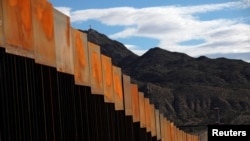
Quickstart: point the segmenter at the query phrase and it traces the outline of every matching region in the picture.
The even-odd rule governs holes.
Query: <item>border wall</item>
[[[143,92],[138,91],[138,85],[130,82],[130,76],[123,74],[121,68],[113,65],[111,58],[100,53],[100,46],[96,44],[89,42],[86,34],[74,29],[70,24],[70,18],[53,8],[52,4],[45,0],[0,0],[0,100],[1,104],[0,117],[0,140],[3,141],[106,141],[200,141],[199,136],[187,133],[179,129],[156,109],[149,99],[144,96]]]

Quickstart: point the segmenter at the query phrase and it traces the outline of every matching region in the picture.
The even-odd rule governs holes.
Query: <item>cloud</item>
[[[54,8],[66,15],[70,17],[71,8],[67,7],[56,7]]]
[[[107,25],[113,26],[116,25],[122,25],[126,26],[134,24],[133,18],[132,18],[128,16],[133,16],[134,13],[136,13],[136,11],[134,8],[128,7],[119,7],[117,8],[98,9],[95,9],[79,10],[71,12],[71,21],[74,22],[83,22],[89,20],[97,20]],[[122,18],[122,22],[121,20]]]
[[[187,14],[188,12],[188,14],[199,13],[203,13],[215,11],[225,9],[234,9],[236,8],[241,9],[245,9],[250,7],[250,0],[241,0],[237,1],[231,2],[216,4],[209,4],[193,6],[183,7],[180,8],[182,12],[183,13]]]
[[[102,9],[92,9],[71,11],[70,15],[72,22],[84,22],[90,20],[96,20],[108,26],[123,26],[125,29],[108,36],[114,39],[137,37],[145,37],[159,40],[159,44],[157,46],[171,51],[175,51],[187,53],[188,55],[195,56],[217,54],[242,53],[250,53],[250,25],[239,20],[245,17],[240,17],[237,19],[226,19],[222,17],[220,18],[208,20],[201,20],[200,14],[213,12],[217,12],[225,10],[229,11],[232,10],[238,10],[250,8],[250,0],[243,0],[216,4],[208,4],[193,6],[165,6],[141,8],[125,7],[121,7]],[[201,39],[205,42],[195,45],[179,45],[183,42],[196,39]],[[146,51],[138,48],[131,50],[140,54]],[[63,11],[67,11],[62,9]]]
[[[139,55],[143,55],[146,51],[146,50],[139,49],[141,48],[135,45],[127,44],[125,44],[125,47],[129,49],[130,50],[132,50],[135,54]]]
[[[250,6],[250,0],[241,0],[239,6],[239,8],[249,8]]]

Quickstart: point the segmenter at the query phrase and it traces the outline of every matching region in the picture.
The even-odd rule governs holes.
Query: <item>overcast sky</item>
[[[49,0],[55,8],[61,11],[70,17],[71,21],[71,26],[78,29],[86,30],[90,27],[108,36],[112,39],[116,40],[122,43],[136,54],[141,55],[149,49],[153,47],[160,47],[167,50],[185,53],[193,57],[197,57],[203,55],[211,58],[222,57],[237,59],[241,59],[250,62],[250,0],[210,0],[206,1],[200,0],[71,0]]]

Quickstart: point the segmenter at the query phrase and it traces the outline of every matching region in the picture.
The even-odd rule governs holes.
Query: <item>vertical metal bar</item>
[[[125,114],[125,110],[122,110],[121,113],[121,120],[122,124],[121,122],[122,127],[121,125],[122,131],[122,140],[125,141],[126,141],[125,138],[126,134],[125,133],[126,129],[125,131],[126,124],[125,126],[125,116],[126,118]]]
[[[140,140],[140,118],[139,103],[138,87],[136,84],[131,84],[131,89],[132,89],[131,91],[132,95],[131,99],[132,103],[132,112],[134,127],[134,140]]]
[[[4,49],[2,48],[0,48],[0,75],[1,83],[0,81],[1,88],[0,93],[1,91],[1,97],[2,101],[1,102],[2,106],[1,115],[1,127],[2,139],[5,140],[10,140],[11,130],[10,124],[9,124],[11,119],[9,117],[10,106],[9,105],[9,98],[11,94],[7,86],[8,86],[12,83],[9,80],[9,73],[13,72],[11,71],[13,70],[6,71],[9,69],[7,69],[10,64],[6,62],[8,62],[8,57],[6,54]],[[15,137],[16,135],[15,130],[13,130],[12,133],[12,137]],[[12,76],[11,74],[10,76]]]
[[[88,95],[90,95],[90,87],[84,87],[82,88],[81,89],[81,93],[80,93],[82,97],[82,103],[84,111],[83,110],[84,117],[83,115],[84,119],[83,118],[84,122],[84,126],[85,125],[83,129],[85,129],[84,132],[86,136],[83,138],[86,139],[86,141],[91,141],[91,137],[90,130],[91,126],[89,116],[90,118],[89,114],[93,111],[89,111],[89,107],[88,100],[89,102]]]
[[[35,135],[36,133],[36,137],[33,139],[36,140],[41,141],[45,140],[46,135],[45,130],[45,120],[43,115],[45,114],[44,111],[45,110],[43,105],[44,101],[43,88],[42,79],[43,81],[42,74],[42,69],[41,65],[35,64],[35,62],[36,61],[32,60],[30,68],[33,68],[33,72],[30,79],[33,79],[30,81],[32,81],[34,89],[33,88],[34,92],[32,94],[33,100],[33,104],[32,108],[33,110],[32,112],[34,125],[33,125],[36,130]]]
[[[45,141],[47,137],[46,128],[45,119],[46,121],[45,114],[45,104],[44,106],[45,101],[44,92],[43,79],[43,75],[42,70],[43,70],[41,65],[35,64],[35,82],[34,82],[36,86],[36,92],[33,94],[37,96],[35,104],[36,102],[37,104],[37,110],[38,112],[36,116],[37,116],[36,123],[35,123],[38,129],[38,137],[40,141]]]
[[[133,120],[132,116],[126,116],[125,118],[126,132],[125,130],[126,134],[126,139],[130,141],[134,141],[134,133],[133,124]]]
[[[4,122],[5,118],[4,119],[5,115],[5,104],[6,106],[5,101],[5,95],[4,97],[5,93],[4,84],[5,81],[3,76],[4,74],[4,66],[3,68],[5,58],[4,51],[5,51],[1,46],[1,32],[0,35],[0,104],[1,102],[0,107],[0,140],[2,140],[2,139],[6,133],[4,130],[5,126]],[[1,9],[1,5],[2,5],[0,1],[0,11]],[[0,26],[0,33],[1,31],[1,24]],[[1,15],[0,16],[0,21],[1,19]],[[1,11],[0,13],[1,14]]]
[[[156,128],[155,123],[156,125],[155,118],[155,108],[153,104],[150,104],[150,109],[151,113],[150,111],[151,123],[151,134],[153,138],[153,140],[155,140],[154,137],[156,137]]]
[[[125,139],[125,135],[124,131],[125,133],[124,124],[125,120],[124,122],[125,118],[124,120],[125,114],[123,110],[118,110],[120,111],[115,111],[116,115],[116,119],[117,129],[118,133],[117,131],[119,138],[117,138],[121,141],[124,141]]]
[[[149,98],[145,98],[145,109],[146,123],[146,127],[147,131],[150,135],[151,137],[151,131],[152,133],[151,126],[151,118],[150,114],[151,116],[150,103]]]
[[[134,139],[134,132],[133,125],[132,108],[132,91],[131,86],[130,77],[124,74],[122,75],[123,81],[123,87],[124,97],[124,101],[125,117],[126,115],[125,119],[125,123],[126,127],[125,130],[126,140],[130,140],[133,141]]]
[[[3,8],[2,4],[3,6],[3,1],[1,1],[0,4],[0,48],[3,47],[4,47],[4,38],[3,29],[4,31],[3,27],[4,28],[3,24],[4,26],[3,21]]]
[[[98,123],[99,132],[100,140],[104,140],[104,130],[108,130],[104,128],[105,122],[108,122],[104,120],[103,121],[104,114],[103,110],[104,106],[104,96],[102,95],[97,95],[95,96],[96,98],[97,105],[96,106],[97,110],[97,114],[96,115],[98,119],[97,125]]]
[[[160,121],[160,113],[159,109],[155,109],[155,119],[156,125],[155,123],[156,127],[156,132],[157,140],[161,140],[161,129],[160,124],[161,126]]]
[[[62,125],[60,131],[61,129],[61,140],[64,141],[67,137],[68,133],[69,134],[66,130],[67,130],[65,120],[66,122],[66,118],[65,115],[67,111],[65,111],[65,106],[64,99],[66,99],[65,96],[66,87],[65,86],[63,83],[64,83],[64,79],[63,81],[61,74],[60,76],[60,73],[58,73],[56,74],[57,82],[57,86],[55,86],[59,89],[57,91],[58,103],[60,106],[59,112],[60,110],[60,112],[61,124]]]
[[[17,59],[21,61],[21,62],[17,64],[21,65],[19,67],[20,72],[19,70],[20,83],[22,84],[21,87],[23,87],[23,95],[22,93],[23,99],[23,103],[24,111],[25,111],[23,116],[26,122],[24,126],[27,133],[26,132],[27,136],[26,139],[28,140],[32,140],[32,134],[33,132],[31,128],[31,107],[30,103],[31,99],[30,95],[31,93],[32,84],[30,84],[28,79],[29,79],[30,72],[29,71],[31,70],[28,70],[28,64],[27,60],[29,59],[22,57],[18,57]]]
[[[146,121],[145,114],[145,105],[144,94],[141,92],[139,92],[139,107],[140,123],[140,139],[141,141],[145,141],[146,139],[146,135],[147,137],[146,132],[146,123],[145,119]]]
[[[76,134],[75,134],[77,131],[76,124],[74,99],[74,80],[72,75],[71,77],[71,75],[59,72],[57,72],[58,84],[59,89],[58,91],[58,95],[60,95],[61,114],[63,126],[62,131],[62,133],[64,137],[62,140],[75,140],[76,136]]]
[[[151,132],[147,132],[147,141],[152,141],[152,137]]]
[[[54,110],[55,100],[54,96],[57,92],[52,89],[57,87],[56,84],[57,80],[55,76],[56,70],[57,69],[48,66],[44,66],[42,68],[44,69],[42,70],[43,76],[43,81],[44,97],[45,117],[46,131],[47,139],[45,140],[55,140],[55,133],[54,114],[55,108]]]
[[[111,141],[116,141],[116,127],[115,123],[116,125],[115,120],[115,109],[114,111],[115,108],[114,103],[109,103],[108,106],[108,114],[109,116],[108,117],[110,122],[110,126],[109,124],[110,128],[111,132],[110,130],[111,133]]]
[[[175,130],[174,125],[171,121],[170,126],[170,130],[171,140],[174,141],[175,141]]]
[[[135,84],[132,84],[131,87],[132,91],[131,89],[132,97],[131,96],[132,100],[131,98],[132,104],[132,109],[133,121],[134,123],[139,122],[140,119],[139,104],[138,88],[139,87]]]
[[[89,106],[88,102],[91,100],[87,98],[90,93],[90,89],[91,88],[77,85],[76,84],[75,88],[76,98],[75,96],[76,106],[76,113],[77,119],[76,117],[77,123],[76,121],[77,125],[77,137],[76,139],[80,141],[82,140],[86,141],[90,141],[91,136],[90,133],[91,124],[89,118],[89,113],[94,111],[89,111]]]
[[[147,135],[146,128],[140,128],[140,141],[147,141]]]
[[[40,140],[37,137],[38,131],[37,133],[37,128],[33,125],[36,125],[35,120],[36,120],[35,118],[38,112],[36,108],[37,108],[35,101],[36,101],[35,83],[35,77],[34,72],[35,68],[34,65],[34,61],[33,59],[25,58],[25,73],[27,84],[26,82],[27,91],[28,109],[29,114],[30,134],[30,140]]]
[[[102,120],[106,122],[103,122],[103,128],[104,140],[114,140],[113,135],[112,122],[110,118],[110,110],[114,110],[115,109],[110,109],[110,104],[114,104],[115,100],[115,98],[113,86],[113,75],[111,58],[104,55],[101,55],[102,69],[103,82],[104,92],[104,102],[105,102],[101,108],[102,108],[103,119]]]
[[[85,102],[88,104],[88,111],[91,111],[88,113],[89,123],[90,139],[91,141],[94,140],[99,140],[99,131],[97,121],[98,119],[96,113],[97,113],[96,106],[96,101],[94,95],[90,94],[92,93],[90,92],[87,93],[87,98]]]
[[[101,117],[103,122],[102,123],[103,139],[103,140],[107,140],[111,141],[111,135],[112,131],[111,129],[109,116],[108,111],[108,107],[109,103],[102,103],[101,107],[102,117]]]
[[[10,101],[9,102],[9,107],[8,111],[10,113],[8,118],[10,119],[9,123],[8,123],[10,127],[10,133],[14,131],[15,131],[16,136],[13,136],[13,139],[16,140],[21,140],[24,135],[22,132],[22,127],[20,121],[21,115],[20,117],[20,112],[18,108],[20,106],[19,103],[18,98],[19,100],[18,93],[18,83],[16,70],[15,63],[15,59],[13,55],[8,55],[8,67],[6,71],[10,70],[9,71],[12,73],[6,78],[10,81],[11,81],[10,85],[7,86],[8,88],[9,95],[8,96]],[[12,138],[11,133],[9,137],[10,138]],[[13,113],[10,112],[11,111],[13,111]]]
[[[160,123],[161,127],[160,125],[161,129],[160,127],[161,133],[161,141],[166,141],[166,137],[165,128],[166,128],[165,123],[165,119],[163,113],[161,113],[160,116]]]
[[[81,89],[80,86],[75,85],[75,105],[76,113],[75,111],[76,117],[76,126],[77,130],[76,135],[76,139],[77,141],[84,140],[88,140],[84,138],[86,136],[84,132],[84,128],[86,128],[86,126],[84,124],[84,120],[87,120],[85,119],[84,119],[83,115],[84,109],[82,103],[82,95],[83,95],[80,90]]]

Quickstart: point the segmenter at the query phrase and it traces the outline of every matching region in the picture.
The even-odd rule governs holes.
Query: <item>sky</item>
[[[72,27],[77,29],[88,30],[90,27],[106,35],[110,38],[118,41],[122,43],[129,49],[135,53],[141,55],[151,48],[158,47],[171,51],[184,53],[193,57],[206,56],[210,58],[214,58],[223,57],[231,59],[240,59],[250,63],[250,0],[163,0],[70,0],[47,0],[53,4],[53,7],[70,17]]]

